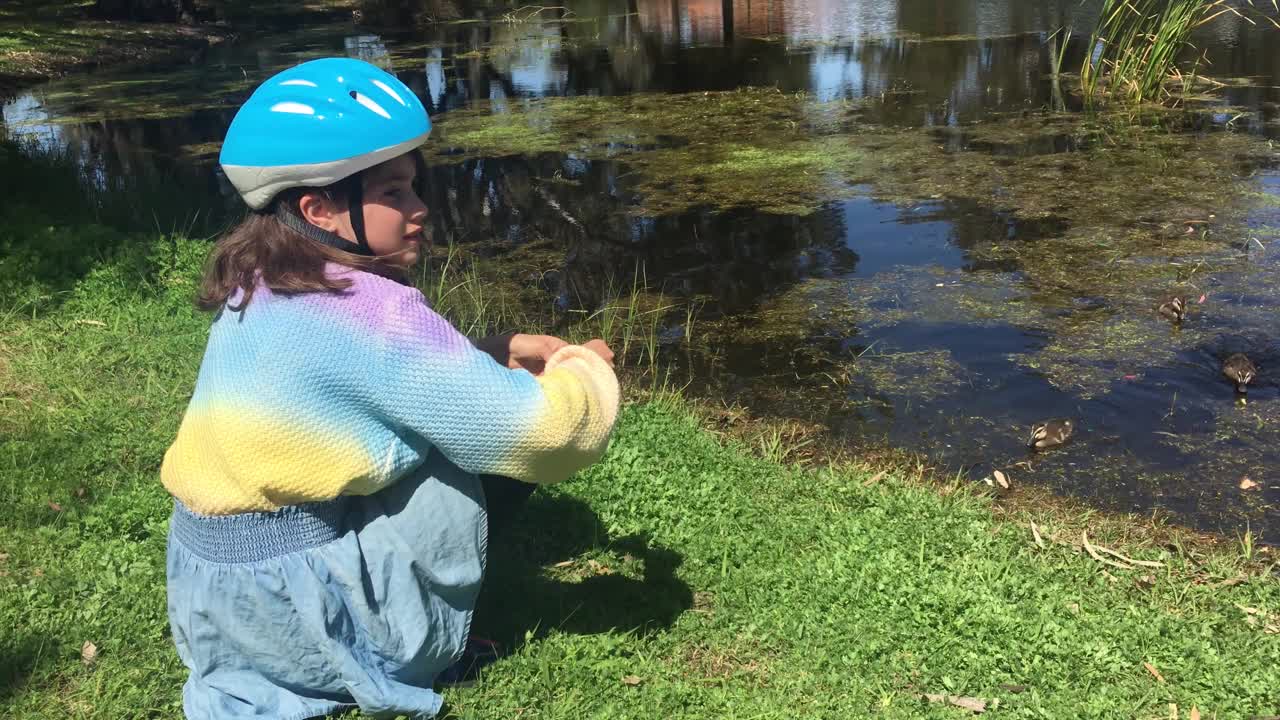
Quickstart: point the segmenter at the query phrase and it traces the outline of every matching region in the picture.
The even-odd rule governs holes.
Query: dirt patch
[[[767,661],[760,649],[747,650],[703,645],[683,648],[677,661],[693,674],[710,680],[744,682],[758,687],[766,684],[769,676]]]

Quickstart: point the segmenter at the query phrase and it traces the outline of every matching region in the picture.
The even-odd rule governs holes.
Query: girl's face
[[[427,209],[415,191],[416,165],[410,155],[403,155],[367,170],[364,177],[363,208],[366,241],[375,254],[396,265],[407,268],[413,266],[421,258]],[[348,211],[339,212],[339,235],[354,243],[355,237]]]

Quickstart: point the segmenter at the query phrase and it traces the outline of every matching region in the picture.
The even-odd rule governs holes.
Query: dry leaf
[[[49,508],[55,512],[62,513],[63,509],[61,505],[50,500],[47,504]]]
[[[875,484],[879,481],[886,475],[886,471],[880,471],[875,474],[870,478],[863,483],[863,487],[869,487]]]
[[[633,675],[624,675],[621,680],[624,685],[633,686],[639,686],[643,681],[639,676]]]
[[[1010,483],[1006,474],[999,470],[996,470],[992,473],[996,483],[1003,489],[1009,489]]]
[[[1144,661],[1143,664],[1147,671],[1161,683],[1165,682],[1164,678],[1158,670],[1150,663]]]
[[[76,324],[90,325],[100,327],[105,327],[108,325],[106,323],[98,320],[86,319],[76,319]]]
[[[925,694],[924,698],[931,702],[944,703],[967,709],[975,713],[981,713],[985,712],[987,706],[985,701],[979,698],[949,695]]]
[[[81,487],[77,488],[74,494],[78,498],[83,498],[87,491],[85,487],[81,486]]]
[[[1037,526],[1034,522],[1030,522],[1030,527],[1033,534],[1033,537],[1038,547],[1045,548],[1046,546]]]
[[[1248,477],[1243,477],[1238,485],[1241,490],[1251,490],[1256,488],[1260,485]]]
[[[1196,706],[1193,706],[1189,713],[1189,720],[1201,720],[1201,715]]]
[[[9,558],[9,554],[5,553],[0,553],[0,563],[6,562]]]
[[[93,664],[96,660],[98,655],[98,650],[96,645],[90,641],[85,641],[81,650],[81,658],[84,665],[89,666]]]
[[[567,560],[565,561],[558,562],[553,565],[553,567],[560,568],[567,567],[573,565],[575,561],[573,560]]]
[[[1027,685],[1001,683],[999,687],[1007,692],[1014,694],[1025,692],[1027,689]]]

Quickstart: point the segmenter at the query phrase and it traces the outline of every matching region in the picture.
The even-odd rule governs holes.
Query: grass
[[[981,698],[1009,718],[1170,717],[1170,703],[1210,719],[1280,713],[1280,589],[1272,552],[1247,535],[1208,554],[1126,533],[1134,524],[1040,506],[1024,512],[954,481],[929,481],[927,471],[893,463],[793,462],[809,455],[809,436],[792,428],[765,428],[748,440],[714,432],[696,405],[670,392],[638,398],[633,392],[606,460],[569,482],[537,492],[521,523],[498,545],[476,627],[514,648],[472,688],[447,692],[451,716],[470,718],[828,717],[957,718],[969,711],[920,699],[926,693]],[[155,477],[194,381],[209,319],[191,308],[190,298],[207,243],[181,237],[123,232],[78,215],[54,230],[101,239],[90,259],[59,276],[56,266],[22,277],[40,258],[26,229],[51,222],[39,196],[19,186],[0,212],[8,286],[0,310],[0,718],[178,718],[183,675],[165,623],[164,548],[169,500]],[[467,281],[457,255],[432,292],[477,328],[521,318]],[[641,273],[611,306],[617,334],[631,317],[637,338],[649,324]],[[1087,528],[1093,542],[1161,567],[1124,570],[1102,564],[1081,550],[1078,531]],[[86,641],[97,649],[91,663],[82,659]]]
[[[1081,83],[1086,102],[1091,103],[1101,97],[1133,104],[1164,100],[1174,95],[1167,86],[1172,78],[1185,89],[1193,83],[1200,61],[1196,60],[1192,68],[1179,69],[1178,62],[1191,47],[1190,38],[1194,30],[1224,14],[1231,13],[1251,23],[1256,22],[1241,9],[1225,0],[1104,0],[1101,17],[1087,47],[1094,50],[1085,55],[1081,68]],[[1257,12],[1258,17],[1280,29],[1280,22]]]

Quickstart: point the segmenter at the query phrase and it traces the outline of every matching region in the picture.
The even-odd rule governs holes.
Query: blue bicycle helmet
[[[348,58],[326,58],[306,62],[278,73],[261,84],[238,111],[229,128],[219,158],[224,173],[248,205],[255,210],[264,210],[281,191],[295,187],[322,187],[350,178],[352,216],[361,254],[372,254],[364,240],[362,204],[358,173],[414,149],[425,141],[432,127],[426,111],[414,93],[396,77],[364,61]],[[322,242],[345,249],[349,243],[300,219],[286,208],[277,208],[276,215],[292,228]]]

